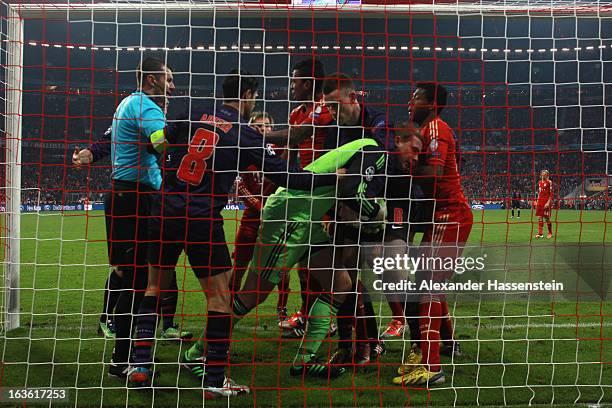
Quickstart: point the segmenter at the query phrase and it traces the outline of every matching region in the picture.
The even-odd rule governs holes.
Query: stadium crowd
[[[518,190],[526,201],[536,197],[538,170],[544,168],[550,169],[556,197],[560,199],[578,190],[587,177],[608,175],[604,148],[597,143],[604,139],[595,131],[585,131],[579,134],[570,130],[532,129],[531,114],[517,114],[514,106],[529,100],[530,93],[536,109],[565,104],[563,98],[573,98],[560,93],[555,100],[548,88],[541,86],[533,88],[498,86],[484,90],[471,86],[453,87],[449,87],[449,106],[444,113],[445,119],[454,130],[461,153],[459,163],[463,184],[467,197],[473,203],[502,202],[510,198],[512,191]],[[73,83],[70,87],[48,85],[39,91],[24,93],[24,114],[22,197],[24,203],[32,203],[38,200],[39,189],[41,202],[66,203],[75,199],[79,194],[81,199],[99,200],[106,188],[110,166],[109,160],[101,162],[89,172],[66,172],[65,152],[79,145],[85,146],[100,137],[108,127],[117,103],[127,94],[128,86],[120,91],[107,88],[90,89],[90,84]],[[365,82],[360,98],[365,105],[385,112],[396,124],[407,120],[406,105],[391,103],[392,91],[377,83],[372,84]],[[266,86],[258,108],[267,112],[275,121],[279,129],[288,126],[282,119],[289,110],[289,92],[285,86]],[[180,90],[169,108],[175,113],[185,108],[187,91]],[[196,97],[213,97],[213,90],[194,82],[189,93]],[[590,109],[582,112],[582,122],[597,124],[599,113]],[[567,123],[572,113],[558,111],[552,115],[558,117],[557,123]],[[363,76],[358,68],[351,68],[351,76],[359,81]],[[403,90],[407,93],[407,85],[402,84],[397,91]],[[600,201],[587,207],[603,207]],[[486,108],[503,102],[502,107]],[[512,128],[505,131],[506,123],[511,123]],[[507,93],[509,100],[498,100]]]

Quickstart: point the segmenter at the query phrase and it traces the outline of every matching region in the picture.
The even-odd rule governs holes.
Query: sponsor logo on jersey
[[[438,146],[438,142],[436,138],[435,138],[431,140],[429,147],[430,147],[430,151],[433,152],[437,150]]]
[[[368,166],[370,167],[366,168],[365,173],[364,171],[366,181],[368,181],[368,182],[372,180],[375,173],[375,167],[373,166]]]
[[[276,154],[275,152],[272,144],[266,144],[266,150],[268,154],[268,155],[273,156],[277,155]]]

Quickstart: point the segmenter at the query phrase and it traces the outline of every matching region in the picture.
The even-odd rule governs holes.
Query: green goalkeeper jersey
[[[262,220],[270,220],[321,221],[323,217],[332,207],[337,199],[336,186],[315,187],[312,191],[289,189],[280,186],[268,199],[263,211]],[[342,168],[358,153],[362,152],[364,147],[369,146],[377,147],[377,142],[373,139],[366,138],[355,140],[326,153],[304,168],[314,173],[333,173]],[[281,212],[283,217],[278,218]]]
[[[273,283],[278,283],[283,273],[290,269],[302,259],[318,249],[329,246],[329,237],[323,228],[322,218],[332,208],[339,197],[336,186],[316,187],[311,191],[301,191],[280,187],[267,200],[262,213],[262,220],[257,247],[249,269],[256,269],[260,276]],[[356,154],[363,155],[365,149],[376,150],[376,168],[371,172],[379,172],[385,162],[385,155],[377,146],[377,142],[373,139],[364,138],[350,142],[324,154],[305,168],[314,173],[332,173],[347,166],[351,162],[362,162],[354,159]],[[351,195],[356,196],[365,195],[364,181],[351,187]]]

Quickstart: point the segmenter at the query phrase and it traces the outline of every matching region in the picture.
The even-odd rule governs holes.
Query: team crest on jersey
[[[266,144],[266,150],[269,156],[275,156],[276,153],[275,152],[272,144]]]
[[[319,105],[317,105],[313,111],[313,118],[316,119],[319,117],[322,112],[322,107]]]
[[[372,180],[375,172],[375,167],[373,166],[369,166],[365,171],[364,173],[366,181],[368,181],[368,182]]]
[[[436,138],[435,138],[431,140],[429,147],[431,152],[433,152],[437,150],[438,146],[438,142]]]

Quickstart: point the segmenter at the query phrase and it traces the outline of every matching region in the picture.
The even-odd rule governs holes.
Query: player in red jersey
[[[443,86],[435,83],[419,83],[410,102],[409,113],[412,121],[421,128],[425,147],[424,163],[417,169],[415,179],[422,187],[426,196],[434,198],[433,223],[426,228],[421,245],[424,251],[441,258],[461,256],[463,245],[468,239],[473,223],[473,215],[463,192],[456,157],[457,150],[452,129],[439,116],[446,105],[447,91]],[[422,292],[419,298],[419,324],[421,336],[421,359],[419,365],[416,350],[411,351],[405,363],[410,363],[399,368],[399,376],[394,379],[395,384],[428,385],[443,383],[445,379],[440,363],[440,347],[441,333],[446,332],[445,339],[446,346],[450,348],[450,354],[459,355],[459,349],[453,339],[453,330],[444,294]],[[419,271],[417,273],[417,281],[444,281],[452,276],[453,270]]]
[[[550,220],[553,191],[552,182],[549,178],[549,170],[542,170],[540,174],[541,179],[538,183],[538,198],[536,206],[536,215],[538,218],[538,234],[534,237],[537,239],[543,238],[543,222],[546,221],[548,230],[546,238],[548,239],[552,238],[552,224]]]
[[[300,105],[293,109],[290,115],[289,124],[294,125],[312,122],[316,127],[313,135],[304,139],[297,147],[301,167],[304,168],[324,153],[323,148],[325,138],[327,134],[327,125],[331,124],[333,118],[325,105],[321,103],[322,99],[322,87],[323,83],[322,79],[325,75],[323,64],[317,59],[306,59],[295,64],[292,71],[291,88],[291,92],[294,100],[300,102]]]
[[[297,62],[292,69],[291,89],[292,99],[301,103],[290,112],[289,125],[312,124],[316,127],[311,137],[307,137],[296,146],[291,146],[289,161],[296,160],[295,153],[299,154],[298,160],[302,168],[308,165],[324,153],[323,146],[327,131],[326,126],[332,122],[333,118],[325,105],[321,103],[323,79],[325,75],[324,67],[321,61],[315,58],[310,58]],[[281,327],[287,331],[284,337],[301,337],[304,331],[306,319],[305,315],[316,298],[311,292],[322,292],[315,280],[309,278],[309,270],[300,264],[298,268],[302,301],[300,310],[281,323]]]
[[[237,178],[236,187],[236,194],[242,199],[246,206],[241,219],[239,228],[237,233],[233,257],[234,261],[233,272],[231,283],[231,289],[234,294],[240,290],[242,279],[252,258],[258,234],[261,217],[261,211],[267,197],[275,191],[277,186],[266,178],[255,168],[250,168],[248,172],[243,173]],[[277,305],[277,314],[280,326],[287,318],[287,302],[290,289],[289,282],[289,274],[285,274],[278,285],[279,293]],[[264,135],[273,131],[274,121],[272,117],[264,112],[252,112],[249,121],[249,125],[258,130]],[[271,146],[276,149],[275,144]]]

